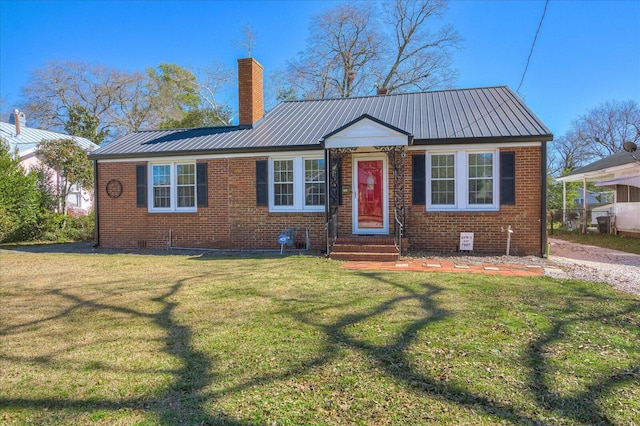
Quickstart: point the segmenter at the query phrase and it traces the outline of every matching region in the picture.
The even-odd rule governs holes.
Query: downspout
[[[546,258],[547,248],[547,237],[546,232],[547,222],[546,220],[547,216],[546,212],[547,200],[547,181],[546,177],[547,171],[547,141],[542,141],[541,150],[541,189],[542,187],[541,194],[541,257]]]
[[[99,201],[98,178],[98,164],[97,160],[94,160],[94,207],[93,205],[94,213],[94,238],[95,242],[93,247],[97,247],[100,245],[99,236]]]

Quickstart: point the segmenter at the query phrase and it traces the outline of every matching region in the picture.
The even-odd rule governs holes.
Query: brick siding
[[[208,160],[208,207],[198,207],[197,213],[149,213],[147,207],[136,207],[136,192],[135,169],[140,162],[98,163],[98,178],[99,198],[98,209],[100,246],[105,247],[134,249],[141,247],[152,249],[168,249],[169,237],[171,233],[171,246],[176,247],[258,250],[280,249],[277,237],[284,229],[292,227],[309,228],[311,249],[317,251],[325,250],[324,213],[269,213],[267,206],[256,206],[255,171],[256,160],[265,158],[255,157]],[[113,199],[106,194],[106,184],[111,178],[122,181],[123,191],[119,198]]]
[[[325,250],[325,213],[270,213],[267,206],[256,206],[255,168],[256,160],[269,158],[263,157],[208,159],[208,207],[199,207],[197,213],[149,213],[147,207],[136,207],[136,165],[141,162],[98,162],[98,173],[100,245],[104,247],[165,249],[169,246],[247,250],[252,249],[280,249],[276,238],[287,227],[309,228],[312,251]],[[426,206],[411,206],[411,156],[426,153],[422,151],[410,151],[405,159],[405,185],[406,231],[410,251],[453,252],[458,249],[460,232],[474,232],[474,252],[504,253],[506,249],[508,225],[512,227],[511,253],[522,255],[541,255],[541,147],[509,147],[502,150],[516,152],[516,205],[501,205],[498,212],[428,212]],[[343,193],[343,204],[339,209],[339,234],[350,235],[352,231],[352,193]],[[352,188],[352,157],[347,155],[343,161],[343,188]],[[110,198],[105,191],[107,181],[117,179],[122,182],[123,192],[119,198]],[[393,174],[389,163],[389,228],[393,231]]]
[[[407,224],[406,231],[411,251],[450,252],[457,251],[461,232],[474,232],[474,252],[489,253],[505,253],[507,244],[507,229],[510,224],[514,232],[511,237],[511,254],[541,256],[541,158],[541,147],[528,147],[512,148],[501,148],[501,151],[515,151],[516,165],[516,203],[512,205],[500,205],[499,211],[493,212],[428,212],[425,206],[411,206],[411,179],[406,180],[405,199],[407,210]],[[408,157],[406,176],[411,176],[411,161]],[[411,151],[412,155],[426,154],[424,152]]]

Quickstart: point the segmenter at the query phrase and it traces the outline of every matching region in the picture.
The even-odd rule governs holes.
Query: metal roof
[[[557,179],[561,181],[565,180],[572,181],[571,179],[566,179],[574,177],[577,178],[582,176],[582,175],[594,172],[598,172],[615,167],[631,164],[635,162],[634,158],[629,153],[622,151],[596,161],[585,166],[575,169],[570,173]]]
[[[27,155],[34,151],[38,144],[44,140],[71,139],[75,141],[80,147],[89,152],[98,148],[98,145],[85,138],[81,137],[71,136],[66,134],[21,126],[20,129],[20,135],[16,135],[16,129],[15,124],[0,122],[0,136],[9,143],[9,148],[12,154],[17,147],[20,157]]]
[[[462,140],[469,142],[484,140],[551,140],[552,136],[549,130],[507,86],[384,95],[352,98],[294,101],[288,101],[280,104],[252,126],[246,127],[233,127],[143,131],[131,133],[94,152],[91,159],[198,153],[241,150],[254,151],[285,149],[322,148],[320,141],[326,136],[365,115],[412,135],[415,144],[458,143]]]
[[[635,175],[637,176],[623,177],[606,181],[600,182],[595,183],[595,186],[608,186],[623,185],[632,186],[640,188],[640,175]]]

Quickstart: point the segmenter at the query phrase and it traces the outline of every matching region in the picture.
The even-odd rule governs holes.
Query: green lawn
[[[632,424],[640,419],[640,299],[602,285],[545,278],[511,278],[465,274],[344,271],[337,262],[312,257],[252,258],[128,255],[0,253],[0,424],[138,424],[142,425],[207,424],[398,424]]]

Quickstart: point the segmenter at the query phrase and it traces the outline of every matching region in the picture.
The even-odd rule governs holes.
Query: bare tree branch
[[[289,62],[288,70],[293,86],[300,87],[304,97],[347,97],[366,93],[373,85],[373,66],[379,54],[381,41],[372,9],[369,4],[359,3],[344,3],[313,18],[307,49],[299,54],[297,59]]]
[[[234,44],[245,49],[247,57],[252,57],[252,52],[256,45],[257,35],[253,29],[248,23],[241,28],[243,39],[239,41],[235,41]]]
[[[431,21],[441,17],[447,10],[447,0],[396,0],[384,4],[384,10],[385,22],[389,28],[393,28],[396,44],[392,46],[386,46],[388,53],[383,56],[395,58],[393,62],[385,68],[385,72],[379,75],[378,88],[389,93],[401,91],[405,88],[413,88],[421,90],[427,90],[452,84],[457,77],[457,72],[452,69],[452,50],[460,45],[462,39],[451,25],[444,26],[435,32],[430,31]]]
[[[447,0],[394,0],[384,4],[382,13],[377,13],[375,3],[354,2],[344,3],[313,18],[306,48],[293,60],[288,63],[287,74],[289,89],[282,91],[288,93],[296,92],[300,97],[307,98],[346,97],[370,94],[375,85],[382,92],[391,93],[413,89],[424,90],[451,85],[457,77],[457,71],[452,68],[452,51],[461,44],[461,38],[452,26],[447,25],[437,28],[433,22],[447,11]]]
[[[620,102],[613,100],[599,105],[572,122],[572,127],[577,135],[577,141],[588,146],[590,151],[596,156],[602,158],[622,150],[622,144],[627,141],[640,142],[640,134],[638,130],[640,126],[640,107],[635,101],[631,100]]]

